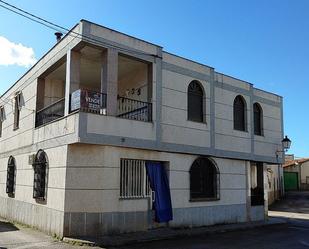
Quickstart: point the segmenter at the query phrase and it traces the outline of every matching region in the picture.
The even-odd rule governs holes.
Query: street
[[[271,207],[270,216],[283,218],[287,220],[288,224],[269,226],[246,230],[229,232],[216,234],[209,234],[201,236],[179,238],[176,239],[150,242],[132,245],[117,247],[119,249],[235,249],[286,249],[309,249],[309,192],[290,192],[285,199]],[[13,225],[4,221],[0,221],[0,249],[10,248],[18,249],[39,248],[54,249],[99,248],[97,247],[82,247],[61,242],[56,240],[51,237],[32,229]]]
[[[287,219],[288,223],[284,225],[280,225],[258,228],[245,231],[238,231],[194,237],[163,241],[152,242],[129,246],[121,247],[117,249],[191,249],[259,249],[309,249],[309,192],[291,192],[287,194],[286,199],[279,202],[274,205],[269,213],[270,216],[277,217],[281,217]]]

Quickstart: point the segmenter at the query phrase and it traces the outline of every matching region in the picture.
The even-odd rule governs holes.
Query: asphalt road
[[[270,216],[286,218],[288,222],[288,224],[265,227],[243,231],[237,231],[218,234],[214,234],[194,237],[171,240],[152,242],[122,247],[118,247],[118,249],[309,249],[309,192],[292,192],[287,194],[286,199],[271,207]]]
[[[201,236],[181,238],[170,240],[159,241],[133,245],[118,247],[118,249],[237,249],[309,249],[309,192],[294,192],[288,194],[286,199],[275,205],[271,209],[269,216],[281,217],[287,220],[287,224],[264,227],[242,231],[236,231],[217,234],[210,234]],[[85,247],[75,246],[58,241],[43,233],[28,228],[15,226],[0,219],[0,249],[30,249],[34,248],[51,249],[94,249],[99,247]]]

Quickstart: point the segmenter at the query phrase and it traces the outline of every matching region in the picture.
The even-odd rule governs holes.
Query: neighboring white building
[[[82,20],[7,91],[0,98],[1,111],[0,166],[0,215],[61,236],[98,235],[113,233],[139,231],[163,226],[186,227],[263,220],[267,209],[267,196],[264,192],[266,173],[266,163],[282,163],[282,157],[277,158],[276,153],[283,137],[282,97],[256,88],[251,84],[217,72],[211,67],[163,51],[161,47],[87,21]],[[157,221],[165,221],[160,224],[153,219],[152,200],[154,200]],[[155,201],[164,199],[165,207]],[[155,191],[151,192],[150,183]]]

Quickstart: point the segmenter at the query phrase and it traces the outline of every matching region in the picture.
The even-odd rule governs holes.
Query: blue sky
[[[70,28],[76,24],[80,19],[86,19],[157,44],[163,46],[165,50],[214,67],[216,70],[253,83],[255,87],[276,93],[284,97],[284,118],[285,132],[293,142],[292,147],[289,152],[301,157],[309,157],[309,133],[306,128],[309,123],[309,115],[305,112],[308,106],[309,76],[309,0],[258,0],[254,1],[240,0],[211,0],[166,1],[159,0],[151,1],[134,0],[130,1],[108,0],[93,0],[89,1],[73,0],[60,1],[56,0],[6,0],[10,3],[65,27]],[[38,59],[56,42],[53,31],[0,8],[0,37],[4,38],[13,44],[22,44],[22,53],[26,56],[33,52],[32,56]],[[2,65],[0,53],[0,95],[30,67],[26,65],[15,65],[25,63],[25,59],[12,65]]]

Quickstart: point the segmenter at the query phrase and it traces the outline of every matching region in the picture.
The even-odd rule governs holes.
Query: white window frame
[[[145,160],[131,159],[120,159],[120,199],[130,199],[149,198],[151,195],[151,190],[150,185],[146,171],[146,165],[145,167],[146,162]]]

